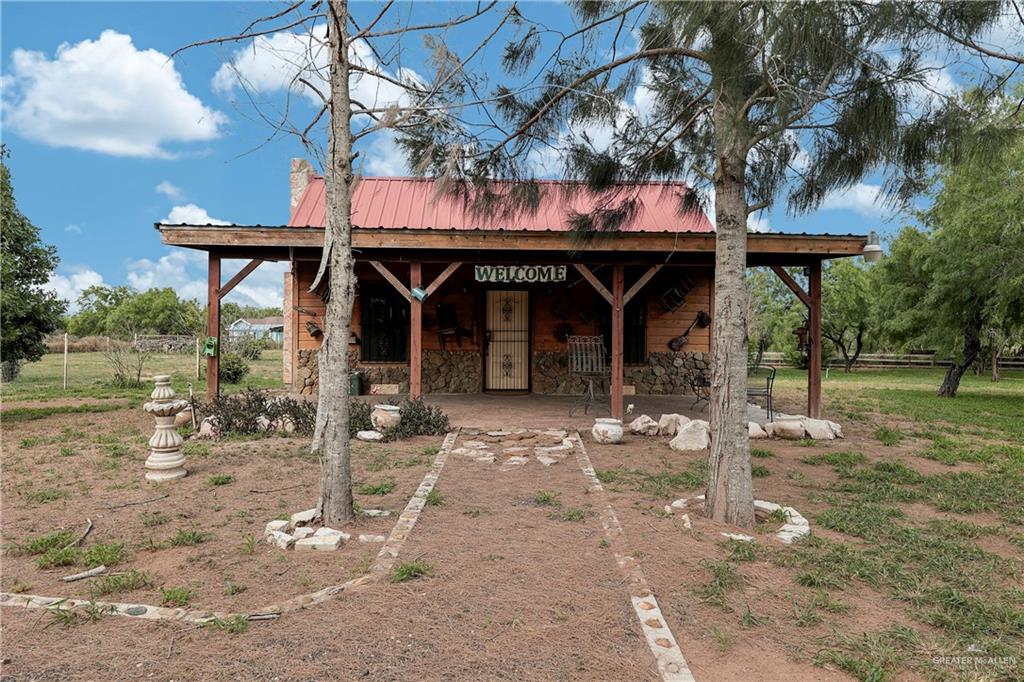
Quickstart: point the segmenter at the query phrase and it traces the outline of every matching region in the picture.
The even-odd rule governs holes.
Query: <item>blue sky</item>
[[[168,54],[194,40],[237,32],[253,18],[284,5],[279,3],[181,2],[62,3],[4,2],[1,6],[3,86],[2,137],[7,146],[18,206],[41,230],[44,241],[56,245],[62,262],[50,286],[61,295],[72,299],[88,284],[129,284],[136,287],[172,286],[185,296],[205,299],[205,264],[202,254],[162,246],[152,222],[169,218],[190,222],[218,220],[247,224],[279,224],[288,221],[288,159],[306,154],[294,136],[282,136],[265,143],[271,131],[231,83],[234,72],[223,65],[231,61],[259,88],[265,109],[281,107],[285,99],[272,69],[251,51],[239,57],[237,45],[192,49],[170,61]],[[755,219],[777,231],[856,232],[894,229],[900,220],[875,204],[871,177],[849,191],[829,198],[819,212],[794,219],[779,208]],[[264,265],[229,297],[237,302],[280,305],[282,266]],[[403,160],[387,139],[376,139],[364,146],[364,172],[368,174],[404,174]],[[551,24],[568,26],[569,15],[560,5],[535,2],[523,5],[524,14],[541,15]],[[293,120],[304,120],[316,111],[312,97],[293,96]],[[407,48],[403,66],[418,71],[425,53],[414,45]],[[962,76],[955,69],[938,72],[942,87],[955,87]],[[376,13],[377,5],[356,2],[352,11],[364,20]],[[402,11],[430,17],[440,5],[428,3],[413,9],[401,4]],[[500,42],[482,57],[482,65],[494,64],[500,54]],[[454,48],[472,35],[452,36]],[[241,263],[225,270],[228,278]]]

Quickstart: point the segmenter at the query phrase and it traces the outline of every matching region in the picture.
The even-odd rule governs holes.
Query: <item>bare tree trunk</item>
[[[963,356],[960,361],[956,361],[950,366],[938,391],[938,395],[942,397],[955,397],[957,393],[963,374],[976,361],[981,349],[982,314],[978,310],[972,316],[970,323],[965,330]]]
[[[1002,350],[1002,338],[997,332],[993,332],[990,337],[991,339],[991,382],[999,382],[1001,378],[999,368],[999,361]]]
[[[741,129],[739,109],[724,105],[721,97],[715,107],[715,127],[721,143],[714,182],[716,190],[716,251],[714,316],[712,339],[712,379],[710,410],[711,444],[709,455],[709,478],[705,501],[705,515],[717,521],[747,527],[754,526],[754,517],[746,390],[747,331],[746,322],[748,296],[745,284],[746,268],[747,210],[744,181],[745,149],[736,132]]]
[[[328,276],[330,296],[327,304],[323,343],[319,355],[319,397],[316,427],[312,447],[319,455],[321,467],[320,492],[318,510],[324,525],[339,526],[350,523],[354,518],[351,482],[349,436],[349,372],[347,355],[355,285],[351,244],[351,195],[353,183],[350,117],[349,68],[346,42],[347,0],[331,0],[329,4],[329,46],[331,58],[330,75],[331,84],[329,145],[326,172],[326,223],[324,251],[314,288],[324,276]]]

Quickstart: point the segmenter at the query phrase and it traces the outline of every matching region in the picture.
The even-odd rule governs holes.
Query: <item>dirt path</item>
[[[656,680],[660,677],[630,601],[628,588],[606,543],[600,515],[605,503],[590,493],[572,450],[551,451],[552,465],[544,466],[534,454],[534,447],[561,444],[561,437],[540,435],[493,438],[471,433],[460,437],[436,487],[445,503],[425,508],[398,561],[427,560],[433,576],[401,583],[383,582],[271,623],[257,623],[241,636],[192,627],[179,623],[143,623],[111,618],[65,630],[58,626],[43,629],[52,619],[37,611],[3,609],[5,679],[91,679],[135,676],[156,679],[321,679]],[[495,453],[496,462],[476,461],[482,451]],[[465,446],[481,439],[488,440],[479,451]],[[550,493],[548,505],[537,503],[540,491]],[[509,464],[509,457],[529,456],[522,464]],[[522,446],[526,451],[501,451]]]

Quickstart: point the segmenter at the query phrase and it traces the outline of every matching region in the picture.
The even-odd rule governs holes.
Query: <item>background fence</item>
[[[870,369],[891,368],[924,368],[947,367],[951,365],[952,361],[948,359],[938,358],[933,354],[929,353],[893,354],[875,353],[860,355],[853,367]],[[764,364],[776,367],[784,367],[789,365],[784,356],[784,352],[765,352],[763,358]],[[1000,358],[998,364],[1000,370],[1019,369],[1024,370],[1024,356]],[[844,367],[843,357],[831,357],[827,364],[830,367]]]

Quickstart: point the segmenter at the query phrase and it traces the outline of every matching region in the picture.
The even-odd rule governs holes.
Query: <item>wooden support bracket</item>
[[[629,303],[632,298],[652,279],[663,266],[661,264],[657,264],[650,267],[627,291],[624,296],[624,305]]]
[[[575,266],[582,276],[588,281],[607,303],[614,305],[613,296],[603,284],[597,278],[586,265],[576,263]]]
[[[428,297],[438,289],[462,264],[461,262],[453,262],[443,270],[425,290],[425,298]]]
[[[781,266],[771,266],[772,270],[803,303],[809,308],[811,308],[811,297]]]
[[[233,277],[219,289],[218,297],[222,299],[240,283],[260,265],[265,261],[258,259],[253,259],[248,263]]]
[[[394,274],[378,261],[368,261],[408,302],[412,300],[409,289],[396,278]]]

